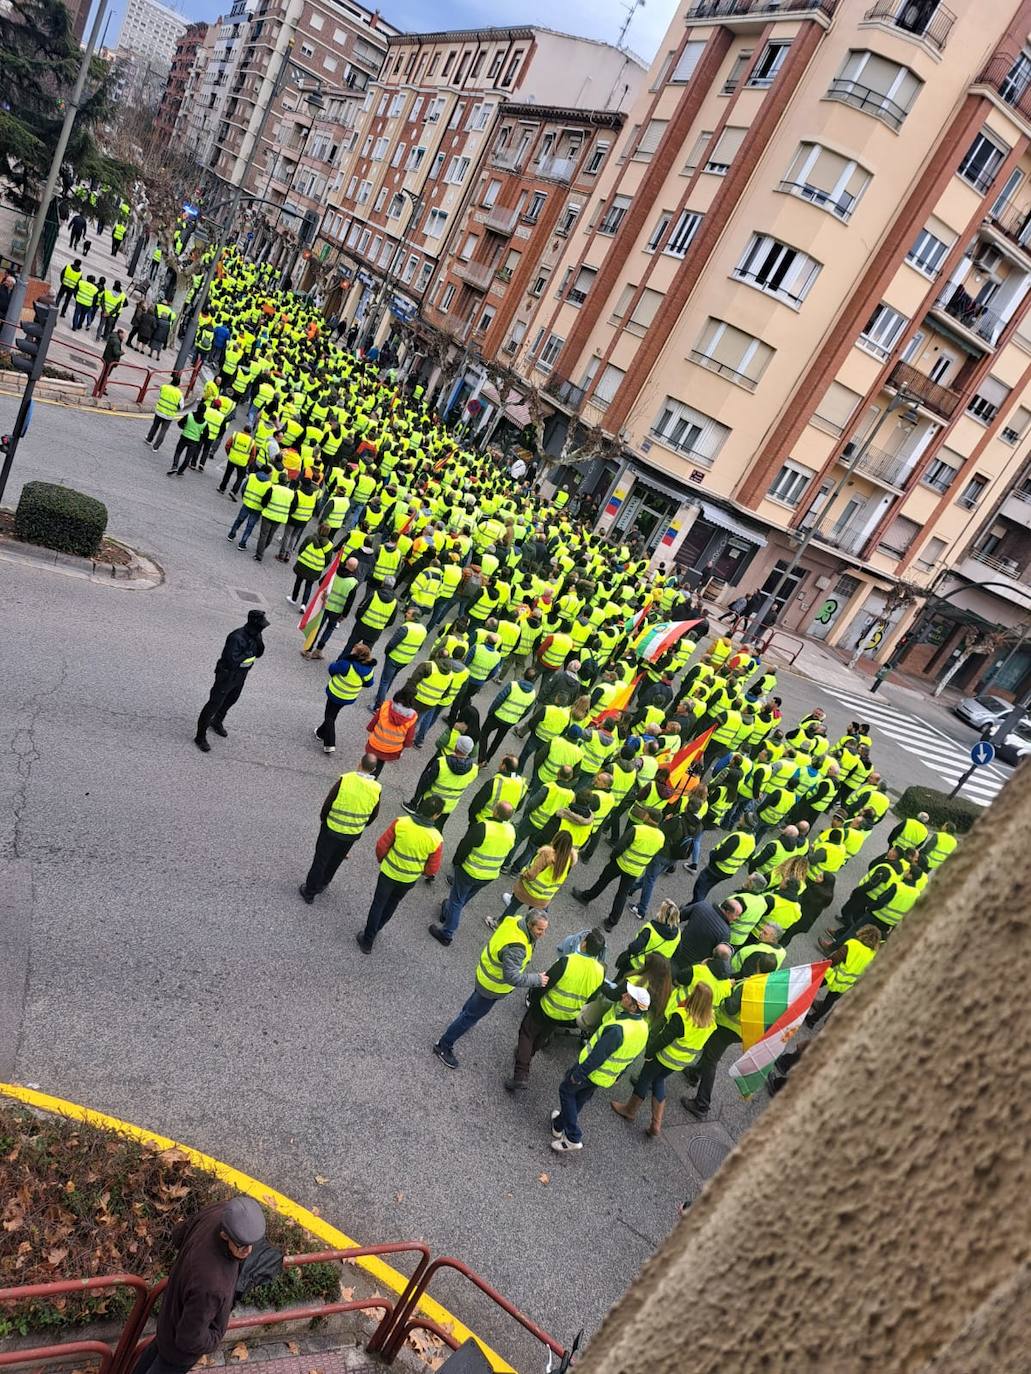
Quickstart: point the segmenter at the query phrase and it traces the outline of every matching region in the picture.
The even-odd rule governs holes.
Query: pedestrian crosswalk
[[[851,718],[869,722],[873,732],[875,761],[883,761],[884,751],[878,748],[878,736],[885,737],[907,752],[917,757],[927,769],[937,774],[951,789],[970,766],[969,747],[915,716],[898,709],[868,694],[853,693],[825,686],[823,690],[847,707]],[[958,794],[982,806],[989,805],[1007,780],[1008,775],[995,765],[986,765],[976,769]],[[971,735],[970,746],[978,741]]]

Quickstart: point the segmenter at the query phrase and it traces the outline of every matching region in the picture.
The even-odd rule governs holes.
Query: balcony
[[[893,454],[871,445],[865,448],[855,465],[854,470],[896,491],[901,491],[913,469],[908,457]],[[859,445],[852,441],[845,445],[840,461],[844,465],[848,464]]]
[[[858,555],[869,540],[871,532],[869,520],[855,522],[849,522],[842,526],[834,525],[814,535],[814,540],[842,552]]]
[[[476,290],[483,292],[487,291],[495,276],[495,268],[489,264],[477,262],[459,262],[454,263],[452,270],[454,275]]]
[[[976,549],[971,549],[965,558],[959,561],[955,570],[963,577],[974,583],[993,583],[989,590],[998,595],[1010,597],[1026,609],[1031,590],[1025,570],[1016,559],[991,555]]]
[[[583,402],[586,390],[573,384],[568,378],[552,373],[543,388],[546,393],[573,411],[578,411]]]
[[[999,514],[1031,531],[1031,490],[1027,487],[1019,487],[1011,491],[1002,503]]]
[[[1031,125],[1031,77],[1016,56],[1007,54],[996,54],[989,62],[973,83],[974,87],[984,87],[990,89],[1008,106],[1019,113],[1027,123]]]
[[[720,20],[747,19],[753,17],[771,16],[788,18],[801,14],[819,12],[829,19],[833,16],[838,0],[699,0],[685,14],[686,23]]]
[[[912,36],[921,38],[939,51],[943,50],[956,17],[951,11],[931,0],[878,0],[865,15],[866,20],[877,20],[891,25]]]
[[[949,283],[941,292],[931,307],[931,313],[945,317],[962,328],[964,340],[974,344],[980,352],[994,348],[1005,324],[997,313],[972,299],[963,286]]]
[[[491,159],[492,165],[501,170],[510,171],[521,170],[521,163],[522,155],[520,150],[508,149],[502,149],[495,152]]]
[[[904,388],[912,401],[944,419],[951,419],[959,405],[960,397],[957,393],[935,382],[910,364],[900,361],[895,366],[887,381],[887,386],[896,390]]]
[[[1023,270],[1027,270],[1028,261],[1031,256],[1031,205],[1018,205],[1008,199],[995,202],[982,226],[981,233],[1009,256],[1017,261]]]
[[[512,235],[518,221],[519,213],[515,207],[506,207],[492,206],[484,218],[483,222],[486,229],[497,234],[507,237]]]
[[[567,183],[571,180],[576,165],[575,158],[564,158],[550,157],[542,160],[538,167],[538,173],[541,177]]]

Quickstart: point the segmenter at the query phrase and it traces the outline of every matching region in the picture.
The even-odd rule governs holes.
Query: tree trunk
[[[968,647],[959,655],[945,673],[936,686],[932,694],[935,698],[940,696],[945,688],[958,671],[970,658],[973,651]]]

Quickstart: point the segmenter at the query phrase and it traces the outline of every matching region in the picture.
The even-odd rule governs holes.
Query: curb
[[[119,1133],[160,1150],[175,1148],[183,1152],[194,1166],[212,1175],[299,1225],[334,1249],[357,1247],[360,1243],[295,1201],[229,1165],[190,1146],[98,1111],[18,1084],[0,1082],[0,1095],[23,1103],[28,1106]],[[449,1311],[427,1295],[419,1302],[419,1310],[439,1324],[448,1328],[460,1343],[473,1337],[497,1374],[515,1374],[513,1367]],[[363,1256],[351,1261],[399,1296],[408,1284],[407,1277],[375,1256]]]
[[[114,408],[115,403],[106,398],[97,398],[81,396],[76,400],[63,400],[37,392],[33,398],[33,403],[102,414],[106,416],[151,420],[153,416],[153,410],[123,410]],[[20,396],[20,389],[12,389],[0,381],[0,395]]]
[[[127,589],[149,589],[160,585],[165,579],[164,571],[156,562],[139,554],[127,544],[111,536],[104,536],[131,554],[132,562],[127,565],[117,565],[52,550],[39,546],[23,543],[6,536],[0,536],[0,560],[39,565],[61,571],[67,570],[97,582],[113,582]]]

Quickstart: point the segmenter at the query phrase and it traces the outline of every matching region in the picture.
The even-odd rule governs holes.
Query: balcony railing
[[[988,63],[974,83],[994,90],[1004,102],[1016,110],[1031,123],[1031,75],[1025,72],[1015,55],[996,54]]]
[[[1021,582],[1025,582],[1025,570],[1017,559],[1004,557],[1000,558],[972,547],[968,552],[967,557],[990,568],[995,571]]]
[[[858,554],[869,540],[871,531],[868,524],[861,522],[850,522],[842,526],[832,526],[819,532],[814,538],[824,544],[848,553]]]
[[[943,50],[956,17],[950,10],[932,0],[878,0],[865,15],[867,20],[883,20],[906,32],[922,38],[939,50]]]
[[[951,419],[959,404],[960,397],[957,393],[937,383],[908,363],[900,361],[895,366],[888,380],[888,384],[896,389],[904,387],[911,398],[943,418]]]
[[[840,101],[880,119],[893,129],[899,129],[908,111],[881,92],[845,78],[835,78],[828,87],[827,98]]]
[[[509,236],[513,233],[519,217],[519,211],[514,207],[504,207],[492,206],[484,219],[485,228],[495,233],[505,236]]]
[[[866,447],[855,465],[855,470],[896,488],[901,489],[912,470],[908,458],[890,453],[871,445]],[[845,445],[842,456],[842,462],[848,463],[859,444],[851,442]]]
[[[504,170],[520,170],[521,154],[518,150],[508,149],[502,149],[494,153],[491,160],[494,166]]]
[[[492,265],[478,262],[455,262],[453,269],[454,275],[475,289],[481,291],[486,291],[494,279],[495,269]]]
[[[996,202],[989,212],[988,219],[1000,232],[1027,252],[1031,252],[1031,205],[1018,205],[1006,198]]]
[[[585,395],[585,389],[572,383],[570,379],[553,373],[543,387],[544,391],[571,409],[576,410],[582,405]]]
[[[692,350],[689,355],[691,361],[718,374],[750,391],[754,391],[757,384],[755,380],[724,363],[697,350]]]
[[[576,164],[574,158],[565,158],[549,157],[541,161],[538,168],[539,176],[566,183],[571,180]]]
[[[980,303],[974,301],[961,285],[951,284],[944,288],[935,301],[932,309],[944,313],[989,345],[994,346],[1003,327],[1001,316]]]
[[[832,18],[838,0],[699,0],[687,12],[684,22],[721,18],[731,18],[767,15],[780,13],[789,14],[818,11]]]

